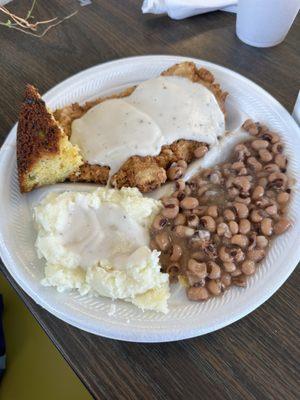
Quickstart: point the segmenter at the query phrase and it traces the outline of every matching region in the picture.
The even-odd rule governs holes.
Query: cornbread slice
[[[19,184],[21,192],[28,192],[37,187],[49,184],[57,183],[66,180],[69,175],[75,173],[83,163],[78,147],[71,144],[65,132],[60,127],[50,111],[47,108],[36,88],[28,84],[25,93],[25,97],[20,110],[17,134],[17,164],[19,180]]]
[[[172,163],[181,160],[185,160],[188,164],[195,158],[194,151],[202,143],[195,141],[181,139],[169,145],[163,146],[158,156],[132,156],[125,162],[117,173],[113,175],[111,182],[112,186],[117,188],[126,187],[137,187],[141,192],[145,193],[155,189],[167,181],[167,170]],[[203,85],[207,87],[215,96],[221,109],[225,113],[225,109],[224,105],[228,93],[222,90],[211,72],[204,68],[197,68],[193,62],[184,62],[174,65],[160,74],[163,76],[180,76]],[[135,90],[135,87],[131,87],[120,93],[106,98],[99,98],[93,101],[89,101],[82,105],[75,103],[55,111],[54,116],[69,137],[71,136],[71,125],[74,120],[80,118],[90,109],[96,105],[108,99],[115,98],[120,98],[128,96]],[[99,165],[91,165],[85,162],[76,173],[70,175],[69,180],[75,182],[92,182],[100,184],[106,184],[109,176],[109,166]]]

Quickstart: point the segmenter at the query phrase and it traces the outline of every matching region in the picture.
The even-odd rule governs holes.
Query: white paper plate
[[[9,272],[26,293],[43,307],[61,319],[81,329],[107,337],[138,342],[159,342],[177,340],[204,334],[223,327],[241,318],[256,308],[270,297],[283,283],[292,272],[300,258],[300,224],[295,222],[300,219],[300,203],[299,184],[294,188],[290,208],[290,217],[293,222],[291,229],[275,241],[266,258],[255,275],[249,279],[247,289],[233,288],[220,297],[203,303],[188,302],[175,287],[170,302],[170,312],[166,316],[153,312],[142,312],[133,305],[123,302],[114,302],[104,298],[81,297],[76,293],[58,293],[55,289],[42,287],[40,281],[43,275],[43,261],[38,260],[34,247],[35,235],[32,218],[32,202],[36,202],[49,188],[38,190],[26,195],[21,195],[18,188],[16,166],[15,145],[16,125],[10,133],[1,150],[0,157],[0,234],[1,256]],[[157,75],[171,65],[188,59],[175,56],[147,56],[123,59],[96,66],[71,77],[48,92],[43,98],[52,109],[77,101],[81,102],[99,96],[105,95]],[[220,66],[196,59],[189,59],[200,66],[206,67],[213,72],[217,80],[230,94],[229,104],[234,104],[241,110],[255,119],[266,124],[281,134],[286,145],[290,172],[295,178],[300,168],[300,137],[299,128],[285,109],[269,94],[252,82],[238,74]],[[49,187],[53,190],[71,188],[71,183]],[[75,185],[80,191],[86,185]]]

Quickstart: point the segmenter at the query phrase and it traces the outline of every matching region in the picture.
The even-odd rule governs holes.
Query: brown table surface
[[[300,273],[296,271],[271,299],[250,315],[228,327],[205,336],[179,342],[156,344],[136,344],[102,338],[76,329],[53,316],[32,301],[18,286],[1,264],[2,271],[62,354],[96,399],[214,399],[296,399],[299,392],[299,346],[296,341],[299,337],[299,299]],[[106,61],[129,56],[149,54],[172,54],[192,56],[220,64],[244,75],[264,87],[291,112],[299,89],[300,47],[300,19],[296,20],[292,29],[284,42],[275,48],[259,49],[248,46],[240,42],[235,35],[235,15],[217,12],[176,22],[164,16],[141,15],[139,1],[93,0],[92,5],[80,8],[79,13],[53,30],[42,40],[0,26],[0,135],[3,140],[17,119],[18,110],[25,84],[31,82],[44,92],[62,80],[86,68]],[[35,15],[46,18],[59,14],[68,13],[79,5],[77,1],[40,0]],[[15,1],[11,8],[25,11],[29,1]]]

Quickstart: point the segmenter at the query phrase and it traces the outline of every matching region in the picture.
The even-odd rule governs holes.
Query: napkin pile
[[[175,19],[182,19],[196,15],[213,11],[221,9],[224,11],[236,12],[236,6],[238,0],[143,0],[142,11],[144,13],[163,14],[167,14],[170,18]]]

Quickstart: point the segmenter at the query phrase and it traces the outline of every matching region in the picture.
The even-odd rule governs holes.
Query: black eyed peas
[[[167,175],[168,179],[169,179],[173,181],[180,178],[183,174],[185,169],[177,165],[173,165],[175,166],[171,166],[167,171]]]
[[[187,162],[184,160],[180,160],[177,162],[177,166],[181,167],[181,169],[182,167],[184,171],[187,167]]]
[[[279,168],[285,168],[287,165],[287,161],[286,156],[281,154],[277,154],[275,157],[275,164],[277,164]]]
[[[218,217],[218,206],[216,205],[212,205],[207,208],[207,215],[211,217],[216,218]]]
[[[243,197],[239,196],[238,195],[235,199],[234,198],[235,202],[246,204],[248,206],[251,202],[251,198],[249,197],[245,197],[243,194]]]
[[[233,221],[229,221],[228,224],[230,231],[233,235],[238,233],[239,229],[239,224],[238,226],[237,222]]]
[[[188,269],[191,273],[195,275],[199,278],[205,278],[207,275],[207,267],[206,263],[202,262],[197,262],[196,260],[192,259],[191,258],[188,262]]]
[[[251,224],[249,220],[247,219],[241,219],[239,223],[238,230],[239,228],[239,233],[243,235],[247,235],[251,230]]]
[[[205,186],[201,186],[198,191],[197,194],[200,198],[202,196],[207,192],[208,188],[208,185],[203,185]]]
[[[189,289],[188,287],[187,294],[188,298],[193,301],[203,301],[208,299],[209,298],[209,294],[206,288],[204,287],[190,287]]]
[[[219,251],[219,253],[218,255],[221,260],[221,261],[226,262],[232,262],[233,260],[233,258],[228,250],[225,246],[222,246]]]
[[[186,209],[192,209],[196,208],[199,204],[199,202],[197,198],[193,197],[185,197],[180,203],[181,208]]]
[[[242,248],[234,248],[230,250],[231,255],[232,255],[235,262],[238,263],[242,262],[245,258],[245,254],[244,253],[241,249]]]
[[[192,193],[192,191],[190,187],[189,186],[185,186],[184,191],[185,195],[188,196]]]
[[[220,278],[221,274],[221,269],[219,265],[215,262],[213,261],[211,261],[207,263],[208,269],[208,278],[211,279],[216,279]]]
[[[223,265],[225,271],[231,273],[235,271],[236,270],[236,266],[234,262],[224,262]]]
[[[177,214],[177,215],[174,221],[174,225],[184,225],[186,221],[186,216],[184,214],[181,213]]]
[[[206,257],[203,251],[201,250],[199,251],[198,251],[191,253],[191,257],[196,260],[199,261],[204,261]]]
[[[222,222],[217,225],[217,233],[219,237],[224,236],[228,238],[230,238],[232,237],[232,233],[229,227],[226,223]]]
[[[210,216],[204,216],[200,218],[200,226],[201,226],[206,229],[210,232],[215,232],[216,228],[216,223],[214,219]]]
[[[179,200],[177,198],[168,196],[164,196],[161,200],[163,204],[165,207],[172,204],[172,205],[176,205],[178,206],[179,204]]]
[[[273,158],[272,154],[266,149],[260,149],[259,152],[260,160],[265,163],[270,162]]]
[[[270,163],[272,164],[268,164],[263,167],[265,168],[263,168],[265,173],[281,172],[280,171],[280,169],[278,165],[276,164]]]
[[[243,288],[246,287],[246,277],[245,275],[242,275],[235,277],[232,279],[232,283],[234,286],[243,287]]]
[[[238,196],[239,192],[239,190],[238,189],[234,187],[230,187],[227,192],[228,196],[229,199],[233,199]]]
[[[240,161],[236,161],[238,162],[234,162],[231,166],[231,169],[238,171],[240,171],[243,167],[244,169],[245,165],[244,162]]]
[[[263,197],[264,195],[264,186],[261,186],[259,185],[255,187],[252,194],[252,198],[253,200],[257,200]]]
[[[286,218],[282,218],[275,224],[274,229],[274,233],[278,235],[283,233],[291,226],[291,222],[287,219]]]
[[[248,259],[249,259],[253,261],[258,262],[262,260],[265,256],[265,250],[263,249],[254,249],[249,251],[248,251],[247,255]]]
[[[234,278],[239,276],[242,275],[242,272],[240,268],[236,268],[235,270],[231,272],[231,276]]]
[[[162,230],[168,223],[168,219],[165,217],[161,215],[157,215],[154,219],[152,226],[155,230]]]
[[[165,207],[162,211],[162,215],[167,218],[170,219],[175,219],[179,212],[179,208],[178,205],[174,204],[169,204],[165,206]]]
[[[230,286],[231,284],[231,275],[229,273],[223,272],[221,276],[221,282],[222,288],[223,290]]]
[[[257,126],[251,119],[247,119],[243,124],[242,126],[249,134],[254,136],[258,135],[259,131]]]
[[[195,149],[194,152],[194,156],[197,158],[201,158],[207,153],[208,149],[206,145],[201,145]]]
[[[247,218],[249,213],[249,210],[246,204],[241,203],[237,202],[233,203],[233,205],[235,209],[239,218]]]
[[[239,143],[241,144],[236,145],[234,149],[234,151],[237,155],[237,160],[239,161],[243,161],[245,158],[250,156],[251,154],[251,153],[247,147],[243,143]]]
[[[264,197],[260,199],[255,201],[255,205],[261,209],[265,209],[267,207],[271,204],[270,202],[270,198],[266,197]],[[265,213],[261,211],[260,212],[262,216],[266,214]],[[268,196],[271,197],[272,197],[272,195]]]
[[[271,133],[268,129],[260,135],[263,140],[267,140],[269,143],[274,144],[280,141],[280,138],[276,133],[272,132]],[[282,146],[282,143],[279,144]]]
[[[186,217],[187,221],[187,225],[190,227],[196,228],[199,224],[199,217],[195,214],[191,214]]]
[[[259,178],[258,183],[258,185],[263,187],[264,188],[265,188],[268,182],[268,179],[265,177],[261,177],[263,178]]]
[[[248,242],[248,239],[246,235],[240,234],[235,234],[231,239],[231,244],[236,245],[243,248],[247,246]]]
[[[172,197],[176,198],[180,201],[184,198],[186,197],[185,191],[180,191],[179,190],[175,191],[172,195]]]
[[[280,137],[263,126],[248,119],[243,126],[252,135],[252,139],[247,142],[240,143],[235,146],[232,159],[228,162],[203,170],[197,175],[186,182],[181,177],[187,166],[185,161],[181,160],[171,165],[168,171],[168,178],[175,180],[175,192],[170,196],[162,198],[162,208],[159,215],[155,217],[152,224],[150,245],[151,249],[160,251],[160,260],[163,271],[169,273],[171,282],[182,275],[187,286],[187,295],[190,300],[203,301],[220,294],[232,286],[245,287],[249,276],[253,275],[266,255],[274,235],[282,234],[292,225],[285,215],[291,195],[291,181],[286,174],[287,161]],[[202,157],[207,151],[207,146],[201,143],[194,151],[194,157]]]
[[[196,208],[191,211],[196,215],[200,217],[200,216],[204,216],[207,212],[207,207],[205,206],[197,206]]]
[[[177,225],[174,230],[175,234],[179,237],[184,237],[182,238],[189,237],[193,236],[193,235],[195,231],[193,228],[187,226],[181,225]]]
[[[161,232],[156,235],[156,242],[161,251],[164,251],[169,247],[170,243],[169,237],[167,233],[168,232]]]
[[[289,200],[290,197],[289,193],[285,192],[282,192],[277,195],[277,202],[280,204],[286,204]]]
[[[177,261],[181,258],[182,254],[182,249],[178,244],[174,244],[172,248],[172,252],[170,258],[171,261]]]
[[[269,182],[279,181],[279,180],[283,182],[284,183],[286,183],[288,179],[286,175],[283,173],[279,172],[275,172],[271,174],[270,174],[268,178]]]
[[[182,179],[178,179],[175,184],[176,190],[179,191],[183,191],[185,188],[185,181]]]
[[[275,154],[281,154],[283,151],[283,147],[281,143],[280,142],[278,143],[279,142],[275,143],[272,147],[272,152]]]
[[[269,242],[267,238],[264,236],[260,235],[256,237],[256,246],[261,249],[263,249],[267,247]]]
[[[250,217],[251,221],[255,223],[260,222],[263,220],[264,214],[262,210],[260,210],[254,209],[251,213]]]
[[[166,271],[170,276],[171,279],[177,276],[180,270],[180,267],[178,263],[171,263],[166,269]]]
[[[267,236],[271,236],[273,231],[273,222],[271,218],[264,218],[261,222],[260,228],[263,235]]]
[[[249,191],[251,187],[251,185],[250,181],[249,176],[237,176],[233,181],[233,185],[244,192],[245,193]]]
[[[213,279],[208,281],[207,287],[209,291],[212,295],[217,296],[221,293],[222,289],[221,282],[222,281],[218,280]]]
[[[251,170],[252,169],[254,172],[258,172],[261,171],[263,167],[261,163],[254,157],[249,157],[247,160],[247,164]]]
[[[261,140],[257,139],[257,140],[252,141],[252,144],[251,145],[253,149],[258,150],[258,151],[262,149],[266,149],[269,145],[269,142],[265,140]]]
[[[235,214],[232,210],[228,209],[227,208],[224,212],[224,219],[227,221],[234,221],[235,219]]]
[[[246,275],[250,275],[254,274],[256,269],[255,262],[252,260],[248,260],[247,258],[242,264],[242,268],[241,266],[242,272]]]
[[[278,212],[277,206],[278,205],[274,204],[272,205],[271,205],[265,208],[266,213],[271,216],[276,216]]]

